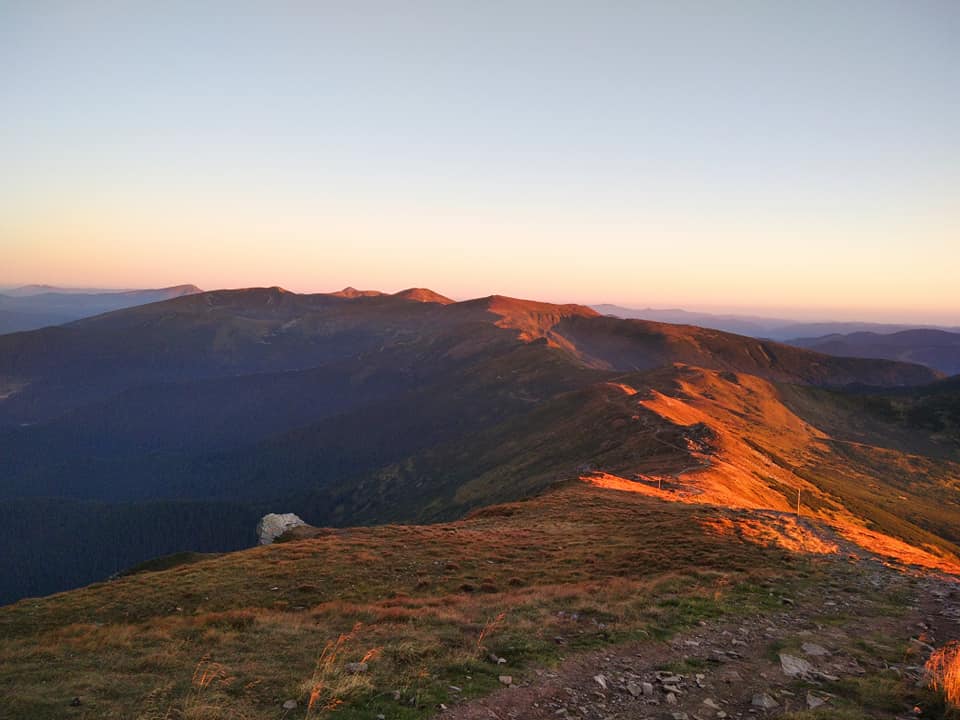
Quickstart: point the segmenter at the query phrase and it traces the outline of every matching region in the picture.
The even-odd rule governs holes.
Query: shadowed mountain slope
[[[496,296],[454,303],[423,289],[389,295],[371,293],[299,295],[276,287],[202,293],[102,315],[60,327],[0,336],[0,496],[23,512],[34,499],[61,497],[58,513],[74,501],[106,503],[99,517],[138,517],[146,503],[190,502],[194,518],[238,502],[247,508],[295,511],[312,523],[340,525],[453,517],[484,504],[527,496],[559,481],[597,470],[621,477],[679,475],[700,463],[697,453],[725,434],[713,424],[753,382],[778,382],[810,387],[814,406],[850,396],[835,391],[849,384],[906,388],[938,377],[929,368],[897,362],[830,357],[796,348],[700,328],[613,319],[579,305],[556,305]],[[715,379],[698,391],[704,398],[722,391],[730,396],[693,423],[647,403],[653,391],[668,397],[686,367]],[[253,539],[228,523],[215,538],[175,522],[162,552],[231,550]],[[49,563],[31,566],[30,577],[8,579],[3,597],[61,588],[56,552]],[[746,426],[728,433],[749,435],[750,422],[770,425],[775,433],[792,433],[785,409],[768,416],[750,404],[737,410]],[[90,522],[75,534],[76,544],[91,548],[114,532],[92,512],[79,511]],[[786,491],[749,485],[760,468],[745,466],[734,484],[742,497],[786,497]],[[901,442],[901,432],[883,419],[874,443]],[[147,538],[126,559],[133,565],[159,546]],[[943,523],[931,521],[916,532],[937,532]],[[892,472],[898,461],[882,461],[878,473]],[[942,464],[953,452],[934,442]]]

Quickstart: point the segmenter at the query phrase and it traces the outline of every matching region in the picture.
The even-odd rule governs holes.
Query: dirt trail
[[[456,706],[442,716],[464,720],[552,719],[617,720],[635,719],[700,720],[775,717],[816,708],[821,718],[838,717],[843,709],[856,706],[856,699],[837,693],[837,688],[865,687],[872,706],[863,717],[892,718],[936,717],[917,710],[902,697],[880,699],[883,685],[871,686],[873,679],[905,678],[904,687],[916,687],[931,647],[960,637],[960,578],[892,567],[840,538],[835,539],[848,551],[827,562],[823,579],[780,599],[780,608],[769,614],[701,625],[666,642],[645,642],[611,647],[591,654],[572,657],[556,668],[539,670],[518,684],[481,699]]]

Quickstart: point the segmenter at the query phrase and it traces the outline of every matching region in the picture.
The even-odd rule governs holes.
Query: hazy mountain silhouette
[[[112,291],[93,289],[65,289],[42,285],[31,285],[0,292],[0,334],[34,329],[63,323],[111,311],[201,292],[195,285],[183,285],[160,289],[142,290]]]
[[[732,314],[716,314],[686,311],[682,309],[630,308],[606,304],[593,306],[599,313],[624,318],[642,319],[659,322],[689,324],[753,337],[774,339],[780,341],[789,341],[794,338],[808,338],[831,334],[845,334],[857,332],[871,332],[879,334],[888,334],[914,329],[936,329],[960,332],[960,328],[922,324],[907,324],[849,321],[803,322],[780,318]]]
[[[916,329],[887,334],[880,334],[872,332],[861,332],[792,339],[789,344],[837,356],[891,359],[922,364],[950,375],[960,373],[960,334],[938,330],[924,329]]]

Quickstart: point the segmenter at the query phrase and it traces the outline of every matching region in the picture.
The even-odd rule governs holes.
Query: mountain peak
[[[5,290],[5,294],[14,297],[35,295],[43,293],[58,292],[65,292],[62,288],[46,284],[31,284]]]
[[[445,305],[453,304],[454,301],[427,288],[409,288],[398,292],[392,296],[395,297],[423,303],[437,303]]]
[[[481,318],[489,319],[491,314],[496,317],[495,324],[499,327],[517,331],[520,339],[526,342],[545,340],[551,345],[570,348],[568,343],[556,332],[557,325],[569,318],[587,318],[600,317],[599,313],[586,306],[574,304],[557,304],[516,298],[500,295],[492,295],[454,304],[450,308],[458,308],[469,313],[477,313]]]
[[[576,304],[556,304],[495,294],[473,300],[467,301],[463,304],[471,303],[482,307],[498,314],[532,313],[547,314],[559,317],[579,316],[584,317],[596,317],[600,315],[597,311],[587,306]]]
[[[166,288],[162,288],[161,290],[169,293],[176,293],[185,295],[190,294],[196,294],[204,292],[203,289],[193,284],[183,284],[181,285],[171,286]]]
[[[385,293],[375,290],[359,290],[351,286],[347,286],[341,290],[329,294],[336,297],[349,298],[368,297],[383,296]]]

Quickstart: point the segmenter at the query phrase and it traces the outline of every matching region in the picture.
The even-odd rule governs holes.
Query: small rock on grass
[[[801,658],[786,654],[781,653],[779,657],[781,668],[785,675],[792,677],[801,677],[809,675],[814,672],[814,668],[808,661]]]
[[[732,669],[730,670],[725,670],[720,674],[719,679],[724,682],[730,684],[742,682],[743,678],[738,671]]]
[[[683,678],[682,676],[667,672],[662,672],[658,671],[656,674],[658,681],[662,684],[676,685],[682,682]]]
[[[779,703],[767,693],[758,693],[753,695],[751,703],[754,707],[758,707],[764,709],[771,709],[779,706]]]
[[[512,685],[513,681],[512,676],[508,675],[499,675],[499,682],[507,686]]]
[[[282,707],[286,710],[292,710],[297,708],[298,704],[296,700],[292,699],[289,699],[283,703]]]

